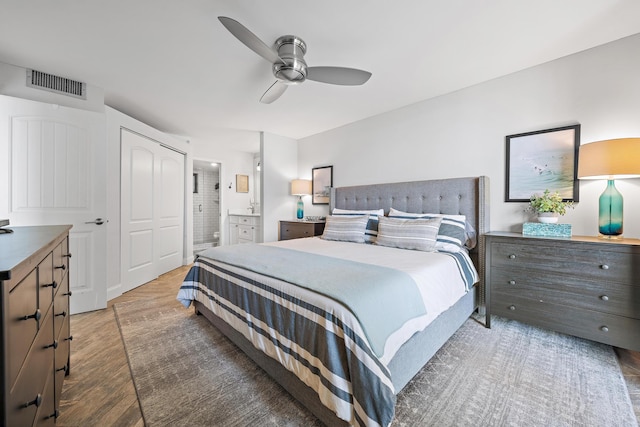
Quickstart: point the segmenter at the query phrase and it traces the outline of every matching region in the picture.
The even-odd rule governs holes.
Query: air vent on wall
[[[86,85],[85,83],[54,75],[30,69],[27,69],[27,86],[30,87],[49,91],[82,99],[86,99]]]

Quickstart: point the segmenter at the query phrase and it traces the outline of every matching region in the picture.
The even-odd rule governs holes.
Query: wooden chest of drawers
[[[69,373],[70,347],[69,306],[69,261],[68,232],[71,226],[44,226],[40,227],[14,227],[14,233],[0,235],[0,283],[1,291],[0,312],[2,321],[0,345],[3,363],[0,371],[2,403],[0,425],[11,426],[53,425],[58,415],[60,398],[64,379]]]
[[[492,314],[514,319],[553,330],[636,351],[640,351],[640,239],[604,240],[593,237],[574,237],[567,239],[528,237],[513,233],[492,233],[485,235],[486,252],[487,314],[488,323]]]
[[[325,225],[325,221],[285,221],[283,220],[279,222],[280,231],[279,229],[279,240],[285,240],[317,236],[322,235]]]

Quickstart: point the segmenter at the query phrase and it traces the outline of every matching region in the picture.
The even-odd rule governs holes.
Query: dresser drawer
[[[68,239],[65,238],[53,251],[53,257],[54,279],[56,283],[60,283],[67,272],[69,267],[69,258]]]
[[[39,320],[46,313],[41,313],[37,306],[37,271],[35,268],[31,273],[24,278],[9,294],[7,322],[7,342],[11,346],[11,350],[8,354],[9,364],[8,380],[10,385],[13,385],[19,372],[21,367],[37,333]]]
[[[311,237],[315,234],[312,225],[312,224],[286,222],[281,224],[280,235],[280,239],[283,240],[294,239],[307,237]]]
[[[36,414],[36,419],[37,427],[55,426],[55,423],[58,412],[56,409],[54,375],[52,371],[47,380],[43,392],[43,402]]]
[[[38,285],[39,301],[38,306],[41,311],[43,316],[47,314],[47,311],[51,306],[53,299],[53,293],[59,282],[54,279],[53,264],[53,255],[51,252],[38,266]]]
[[[317,236],[321,235],[323,232],[325,224],[324,222],[307,222],[285,221],[280,221],[280,229],[279,240],[285,240],[303,238]]]
[[[67,316],[65,320],[61,331],[57,338],[58,342],[58,346],[55,350],[54,360],[55,370],[55,402],[58,403],[60,399],[63,384],[65,377],[69,371],[69,361],[71,337],[69,334],[69,317]]]
[[[491,245],[491,266],[514,266],[536,270],[542,270],[559,272],[565,274],[574,274],[578,276],[602,279],[606,281],[615,281],[640,286],[640,283],[629,283],[637,265],[640,265],[640,254],[620,248],[614,250],[613,246],[608,248],[606,244],[596,245],[567,245],[558,240],[558,244],[552,246],[534,243],[520,244],[497,242]],[[532,270],[531,274],[538,274]]]
[[[45,403],[44,396],[45,384],[53,370],[53,349],[52,344],[54,343],[52,318],[49,314],[45,319],[31,351],[29,353],[12,389],[8,401],[8,426],[26,426],[32,424],[38,408]]]
[[[54,312],[53,314],[54,318],[54,333],[57,338],[66,320],[69,316],[69,276],[65,275],[57,289],[56,295],[55,295],[53,308]]]
[[[499,294],[492,295],[492,313],[501,316],[564,333],[640,352],[640,320],[619,316],[555,304],[544,301],[534,300],[512,295]]]
[[[522,296],[534,300],[551,302],[557,304],[592,310],[634,318],[640,318],[640,287],[591,280],[587,278],[565,275],[541,270],[532,274],[532,270],[516,268],[493,267],[490,278],[493,296],[500,294]]]

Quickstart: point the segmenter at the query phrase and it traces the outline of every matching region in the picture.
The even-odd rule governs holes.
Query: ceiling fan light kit
[[[256,53],[273,64],[272,71],[277,80],[267,90],[261,98],[260,102],[269,104],[279,98],[285,91],[288,85],[296,85],[308,80],[337,85],[361,85],[367,82],[371,76],[370,72],[353,68],[326,66],[316,67],[308,67],[304,59],[307,49],[306,43],[299,37],[292,35],[281,36],[275,41],[273,49],[268,46],[253,33],[237,21],[227,17],[219,16],[219,20],[236,38]]]

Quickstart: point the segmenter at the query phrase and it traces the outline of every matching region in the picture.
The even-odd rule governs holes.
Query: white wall
[[[249,208],[254,196],[254,190],[255,182],[253,168],[253,161],[255,153],[235,150],[226,140],[207,140],[194,138],[190,140],[193,147],[193,158],[199,160],[214,161],[221,164],[221,173],[220,184],[221,192],[220,211],[222,215],[221,220],[221,241],[224,245],[229,243],[228,209],[239,210]],[[236,174],[249,175],[249,193],[236,193]],[[260,132],[254,132],[255,146],[259,150],[260,140]]]
[[[466,176],[486,175],[490,177],[491,195],[491,230],[521,231],[521,224],[531,218],[523,211],[527,203],[505,203],[505,136],[519,133],[581,123],[582,143],[617,137],[640,137],[640,34],[430,100],[425,101],[300,140],[298,150],[298,171],[301,176],[309,175],[313,166],[333,165],[334,186]],[[574,235],[597,235],[598,197],[605,187],[605,181],[582,181],[580,185],[580,203],[561,220],[572,224]],[[640,209],[640,178],[615,182],[625,199],[624,233],[626,237],[640,238],[640,221],[637,214]],[[307,205],[306,215],[327,215],[328,207]]]
[[[262,222],[261,226],[265,243],[278,240],[278,221],[295,219],[295,211],[296,197],[291,195],[290,189],[291,181],[298,178],[297,172],[298,142],[293,139],[267,133],[262,133],[261,149],[262,175],[262,195],[263,200],[262,213]]]

